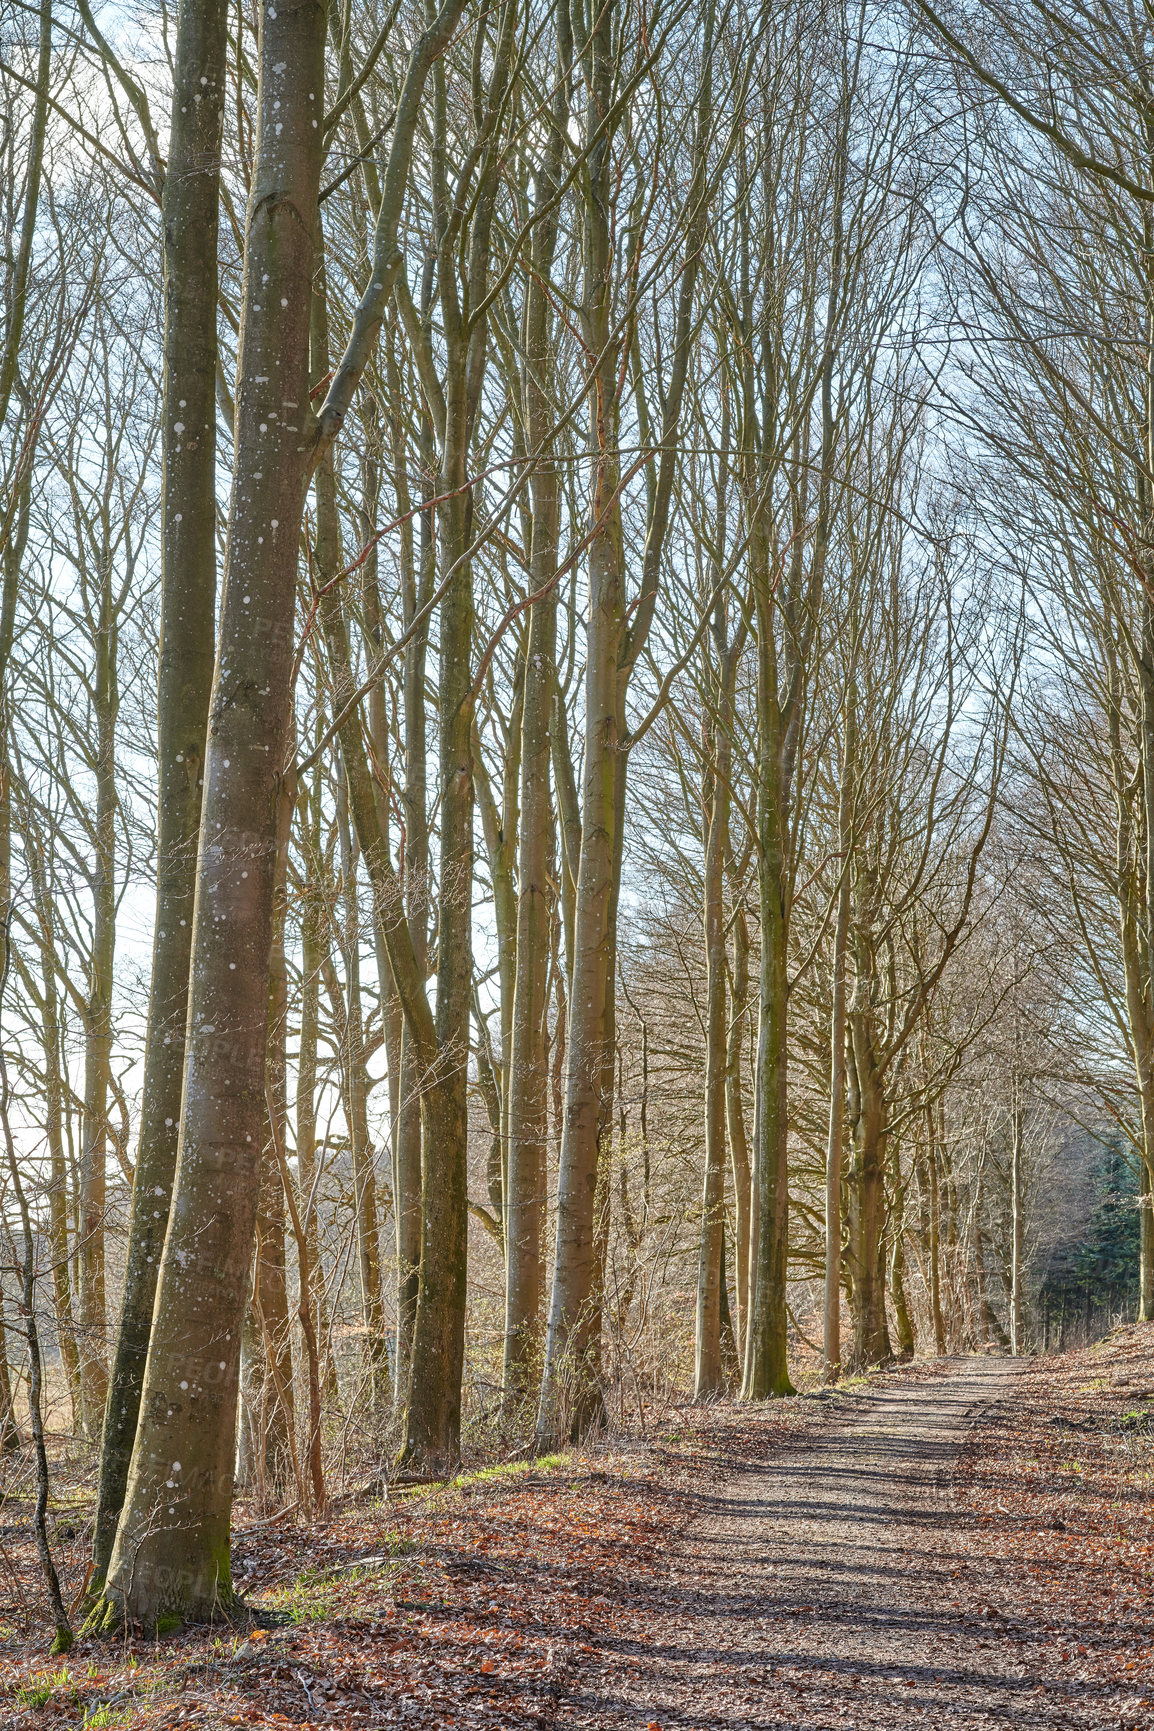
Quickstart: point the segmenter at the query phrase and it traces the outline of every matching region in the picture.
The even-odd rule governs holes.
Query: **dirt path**
[[[958,1548],[949,1492],[954,1463],[971,1421],[1011,1395],[1014,1367],[1009,1360],[958,1360],[946,1375],[866,1396],[823,1436],[702,1492],[702,1513],[678,1548],[668,1575],[645,1590],[625,1629],[595,1638],[597,1657],[574,1678],[559,1716],[559,1731],[785,1726],[801,1730],[904,1726],[1098,1728],[1122,1725],[1118,1704],[1092,1682],[1057,1675],[1045,1659],[1041,1632],[1014,1623],[1009,1606],[974,1598]]]

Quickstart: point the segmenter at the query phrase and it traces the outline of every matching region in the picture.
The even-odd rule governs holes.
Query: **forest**
[[[355,1494],[388,1498],[651,1426],[672,1410],[794,1411],[788,1397],[912,1362],[1079,1351],[1154,1307],[1154,14],[1107,0],[519,0],[0,0],[0,1498],[19,1505],[60,1652],[80,1633],[163,1632],[240,1613],[234,1518],[316,1526]],[[54,1497],[82,1482],[82,1580],[62,1587]]]

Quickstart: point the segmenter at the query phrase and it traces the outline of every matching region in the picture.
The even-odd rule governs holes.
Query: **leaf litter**
[[[750,1408],[732,1403],[669,1410],[640,1436],[618,1436],[585,1450],[384,1500],[349,1501],[319,1528],[284,1519],[237,1533],[232,1564],[253,1620],[244,1627],[186,1631],[159,1641],[79,1642],[65,1664],[47,1660],[44,1628],[26,1629],[39,1590],[31,1548],[6,1527],[0,1578],[0,1727],[64,1725],[167,1731],[182,1726],[419,1726],[424,1731],[489,1726],[507,1731],[616,1724],[682,1731],[695,1724],[896,1725],[936,1721],[926,1678],[839,1664],[833,1646],[838,1608],[808,1579],[801,1600],[763,1597],[721,1556],[706,1568],[718,1491],[830,1449],[869,1401],[948,1379],[953,1367],[931,1363],[861,1378],[833,1395]],[[952,1703],[949,1723],[1147,1728],[1154,1724],[1154,1542],[1149,1511],[1154,1471],[1154,1324],[1125,1327],[1086,1351],[1027,1361],[968,1427],[952,1465],[940,1517],[928,1523],[940,1551],[934,1614],[950,1637],[989,1659],[992,1717],[969,1717]],[[709,1631],[718,1567],[738,1611],[728,1619],[745,1644],[720,1648]],[[661,1635],[676,1632],[704,1673],[678,1701],[679,1670],[661,1650]],[[702,1686],[711,1705],[696,1716],[691,1694]]]

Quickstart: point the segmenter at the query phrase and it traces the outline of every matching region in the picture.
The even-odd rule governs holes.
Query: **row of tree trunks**
[[[864,861],[859,863],[855,886],[859,897],[853,912],[853,946],[856,974],[855,1001],[850,1013],[850,1115],[853,1128],[850,1224],[850,1305],[853,1322],[853,1363],[858,1369],[887,1362],[892,1357],[886,1306],[885,1237],[888,1121],[886,1093],[876,1027],[877,1001],[883,988],[871,937],[870,873]]]
[[[758,839],[757,862],[761,947],[755,1117],[755,1158],[758,1172],[756,1221],[751,1264],[752,1300],[747,1328],[743,1392],[751,1400],[793,1393],[787,1361],[788,1188],[787,1047],[788,999],[787,957],[791,867],[789,837],[789,793],[785,759],[787,723],[780,704],[773,593],[765,534],[755,531],[753,581],[757,626],[758,689]]]
[[[315,442],[309,426],[309,325],[318,215],[326,8],[313,0],[296,8],[261,11],[259,36],[258,135],[246,229],[232,496],[230,502],[219,647],[212,691],[188,1006],[187,1045],[175,1189],[160,1270],[135,1443],[104,1593],[93,1620],[108,1625],[128,1618],[157,1628],[166,1617],[207,1618],[232,1602],[229,1544],[240,1355],[267,1122],[265,1085],[269,987],[280,842],[280,806],[291,728],[298,538]],[[179,407],[171,429],[181,437],[189,425]]]
[[[594,16],[587,39],[574,44],[585,88],[584,139],[588,163],[584,189],[582,331],[586,352],[594,358],[589,381],[590,530],[587,556],[589,592],[584,689],[584,756],[567,1038],[565,1100],[559,1170],[555,1254],[538,1422],[541,1440],[551,1442],[588,1425],[599,1408],[600,1305],[595,1224],[599,1172],[610,1125],[614,1055],[615,936],[613,922],[620,782],[624,783],[624,689],[619,666],[625,634],[626,596],[620,503],[620,334],[614,322],[612,301],[614,242],[609,220],[613,166],[611,118],[615,65],[615,7],[607,4]]]
[[[852,892],[853,809],[856,756],[856,703],[851,669],[846,691],[844,732],[838,807],[838,832],[839,872],[833,944],[830,1101],[826,1169],[825,1222],[825,1265],[823,1307],[824,1377],[829,1381],[837,1380],[841,1364],[841,1302],[843,1245],[842,1196],[846,1084],[847,966]]]
[[[347,800],[342,796],[338,802],[343,892],[342,946],[346,988],[343,1062],[345,1119],[350,1141],[362,1322],[365,1343],[364,1366],[368,1411],[382,1415],[391,1403],[388,1351],[384,1328],[375,1157],[368,1122],[368,1082],[360,981],[360,937],[357,886],[357,855],[348,817]]]
[[[219,184],[228,40],[227,9],[222,0],[183,0],[178,18],[168,163],[162,198],[165,316],[162,444],[161,605],[157,708],[158,736],[157,898],[141,1115],[122,1301],[103,1422],[94,1545],[94,1585],[99,1590],[110,1560],[135,1438],[157,1283],[173,1191],[181,1113],[201,802],[215,645],[216,565],[216,407]]]
[[[527,453],[531,461],[531,584],[538,598],[529,610],[523,682],[521,726],[515,968],[508,1068],[508,1140],[505,1217],[506,1275],[503,1383],[505,1401],[512,1407],[526,1396],[537,1350],[544,1277],[544,1245],[547,1180],[548,1082],[546,1046],[547,992],[553,928],[553,901],[548,882],[554,819],[550,782],[551,724],[555,709],[556,582],[559,528],[559,476],[551,457],[553,311],[548,291],[558,231],[558,208],[552,208],[560,178],[569,116],[569,66],[572,50],[568,0],[559,0],[554,11],[557,79],[550,116],[551,128],[536,189],[537,228],[532,242],[532,270],[524,316],[521,386]]]
[[[588,605],[584,691],[584,760],[580,809],[565,819],[566,849],[571,871],[577,845],[566,1049],[566,1091],[559,1166],[556,1241],[538,1418],[538,1436],[545,1441],[584,1431],[601,1411],[600,1367],[602,1287],[611,1190],[609,1164],[616,1037],[617,918],[622,870],[629,735],[627,701],[632,673],[647,643],[659,591],[677,464],[707,206],[707,158],[712,136],[712,68],[715,7],[711,0],[702,22],[703,57],[691,148],[693,168],[678,219],[681,241],[670,357],[661,400],[657,464],[651,467],[645,542],[638,594],[629,604],[622,520],[620,429],[624,349],[639,375],[634,334],[622,325],[613,301],[618,237],[613,221],[614,143],[621,118],[616,96],[617,9],[609,3],[574,31],[573,47],[585,92],[582,144],[587,169],[580,182],[583,208],[581,330],[589,367],[589,460]],[[634,394],[643,438],[649,423],[643,388]]]
[[[729,1310],[724,1281],[724,1211],[727,1097],[730,1064],[727,991],[728,967],[725,907],[725,873],[730,854],[731,744],[735,676],[742,640],[729,644],[724,607],[720,597],[716,605],[713,632],[718,660],[715,707],[708,724],[704,810],[706,815],[703,891],[706,979],[705,1164],[698,1271],[695,1341],[695,1397],[702,1400],[721,1393],[727,1381],[723,1355],[723,1312]],[[746,1169],[743,1192],[735,1187],[738,1228],[738,1288],[741,1292],[743,1263],[747,1268],[748,1248],[742,1256],[743,1217],[748,1218],[748,1173]]]
[[[756,1200],[756,1177],[750,1163],[743,1088],[744,1046],[748,1025],[749,967],[750,944],[748,923],[743,905],[739,902],[733,913],[734,949],[730,1015],[726,1059],[726,1118],[734,1199],[735,1278],[737,1299],[736,1335],[739,1367],[744,1365],[751,1294],[751,1229]]]
[[[445,91],[443,67],[433,67],[435,221],[438,232],[437,282],[446,360],[439,419],[442,431],[437,522],[444,594],[440,606],[439,743],[441,864],[435,1024],[437,1080],[425,1093],[420,1271],[403,1462],[417,1470],[445,1470],[459,1459],[465,1316],[468,1205],[467,1186],[469,1024],[473,989],[472,926],[475,695],[472,648],[474,617],[472,550],[473,495],[468,473],[471,442],[490,348],[485,305],[501,149],[501,124],[512,66],[516,10],[507,0],[497,20],[492,65],[478,108],[472,207],[463,267],[458,270],[459,241],[453,226],[443,138]]]

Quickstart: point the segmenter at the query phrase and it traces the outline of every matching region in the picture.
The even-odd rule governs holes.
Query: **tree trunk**
[[[443,1472],[459,1461],[467,1250],[467,1097],[472,968],[473,812],[472,569],[467,552],[469,508],[461,488],[466,478],[467,442],[463,436],[443,466],[439,491],[453,494],[439,512],[442,569],[457,567],[441,605],[439,701],[440,767],[440,888],[435,1026],[438,1066],[436,1086],[425,1088],[420,1278],[413,1338],[411,1380],[402,1459],[413,1467]]]
[[[14,638],[19,576],[28,534],[31,489],[30,478],[19,488],[11,531],[3,536],[0,595],[0,982],[6,979],[10,963],[10,931],[14,912],[11,869],[12,787],[8,740],[13,714],[7,678]],[[40,25],[39,86],[35,113],[21,252],[14,274],[12,306],[14,326],[22,323],[33,232],[38,201],[51,61],[51,12],[47,2],[42,7]],[[10,1453],[20,1446],[8,1360],[6,1332],[0,1314],[0,1330],[4,1335],[0,1350],[0,1449]],[[5,414],[16,371],[19,329],[6,332],[4,353],[0,361],[0,425]],[[55,995],[54,954],[49,943],[42,944],[43,972]],[[51,1068],[46,1061],[46,1093],[53,1075],[58,1079],[58,1039],[53,1016],[54,1046]],[[67,1227],[65,1218],[64,1263],[57,1262],[57,1293],[62,1275],[64,1287],[68,1292]],[[71,1348],[75,1360],[75,1338],[70,1330],[67,1348],[61,1328],[62,1356]],[[78,1385],[70,1381],[74,1425],[76,1420]],[[47,1049],[50,1020],[45,996],[44,1041]]]
[[[905,1288],[905,1250],[904,1199],[899,1149],[891,1138],[891,1179],[893,1186],[893,1202],[890,1232],[889,1281],[890,1297],[893,1305],[898,1342],[898,1357],[907,1362],[915,1356],[916,1341]]]
[[[930,1237],[929,1248],[931,1313],[934,1331],[935,1349],[938,1356],[945,1356],[947,1349],[946,1334],[941,1292],[940,1193],[937,1153],[935,1142],[932,1137],[927,1152],[930,1200]]]
[[[21,1447],[21,1438],[16,1419],[14,1394],[8,1352],[8,1331],[5,1313],[5,1303],[3,1291],[0,1284],[0,1453],[14,1453]]]
[[[111,571],[106,560],[100,573],[100,590],[95,649],[96,665],[92,688],[97,727],[96,796],[94,831],[92,951],[85,1019],[84,1087],[81,1130],[79,1266],[79,1328],[81,1409],[84,1431],[93,1440],[101,1435],[108,1392],[105,1256],[106,1170],[113,1034],[112,1003],[117,911],[116,867],[117,771],[115,756],[117,706],[116,635],[112,614]]]
[[[342,948],[346,982],[344,1009],[334,1001],[334,1013],[342,1028],[342,1097],[351,1153],[359,1281],[370,1411],[383,1414],[389,1387],[387,1344],[384,1333],[375,1170],[369,1138],[363,1028],[360,998],[360,935],[356,888],[356,858],[349,826],[352,776],[358,779],[373,832],[387,851],[388,819],[377,790],[388,766],[379,763],[377,779],[372,779],[359,715],[340,735],[345,776],[338,807],[344,900]],[[339,583],[344,564],[333,449],[323,450],[315,477],[316,515],[316,555],[321,587],[320,616],[332,670],[334,710],[346,704],[353,684],[344,605]],[[322,257],[318,254],[312,305],[311,365],[314,378],[324,379],[330,372],[327,285]],[[378,940],[378,970],[383,1008],[395,999],[395,982],[384,944]],[[379,730],[370,731],[375,750],[380,747]]]
[[[1025,1237],[1023,1179],[1024,1110],[1018,1097],[1020,1083],[1015,1079],[1011,1134],[1011,1244],[1010,1299],[1010,1348],[1012,1356],[1020,1356],[1025,1349],[1024,1293],[1023,1289]]]
[[[552,1441],[589,1426],[599,1406],[595,1317],[595,1207],[601,1151],[610,1125],[604,1077],[613,1072],[615,937],[612,926],[617,829],[620,712],[618,658],[624,627],[624,593],[615,430],[606,434],[605,423],[615,421],[616,405],[612,395],[617,353],[608,336],[606,318],[604,371],[600,429],[606,443],[596,451],[591,519],[606,525],[591,543],[589,558],[589,608],[586,656],[583,798],[566,1058],[566,1092],[558,1189],[555,1259],[538,1424],[539,1435]]]
[[[288,981],[283,929],[287,912],[285,875],[292,810],[292,790],[285,788],[280,795],[280,852],[270,973],[266,1083],[266,1114],[261,1156],[252,1285],[252,1386],[260,1401],[253,1430],[261,1452],[259,1476],[263,1488],[280,1497],[293,1483],[295,1462],[294,1411],[286,1252],[285,1204],[277,1149],[284,1147],[287,1122],[287,1057]]]
[[[5,977],[9,962],[9,943],[12,906],[11,861],[11,768],[9,758],[9,733],[14,717],[8,670],[14,641],[20,573],[28,535],[32,489],[32,462],[36,441],[36,432],[26,428],[5,466],[0,527],[0,978]],[[52,0],[40,0],[36,73],[18,240],[14,253],[11,249],[15,212],[10,206],[5,294],[5,327],[0,354],[0,427],[6,422],[14,387],[21,372],[20,359],[38,221],[49,108],[53,77]]]
[[[1008,1347],[1009,1341],[989,1299],[982,1220],[984,1209],[984,1152],[978,1156],[975,1184],[974,1213],[974,1257],[980,1341],[984,1346],[993,1340],[1002,1348]]]
[[[33,849],[32,881],[41,931],[40,938],[42,981],[42,1044],[45,1083],[44,1090],[45,1135],[49,1157],[48,1230],[58,1342],[67,1383],[74,1429],[79,1429],[81,1411],[78,1349],[76,1344],[70,1272],[71,1265],[68,1216],[68,1173],[63,1131],[63,1083],[60,1019],[53,935],[53,905],[41,869],[42,856]]]
[[[589,1425],[600,1410],[596,1223],[599,1168],[609,1130],[614,1050],[615,931],[613,926],[620,777],[623,782],[624,681],[619,666],[626,622],[618,440],[620,340],[612,319],[611,134],[607,128],[589,144],[585,198],[582,325],[586,351],[594,358],[589,385],[591,479],[589,517],[593,529],[588,551],[588,612],[585,671],[584,763],[567,1038],[565,1099],[557,1204],[556,1244],[538,1419],[539,1437],[553,1441]],[[614,72],[613,7],[606,5],[594,19],[588,42],[582,45],[591,117],[609,115]]]
[[[825,1257],[823,1311],[824,1378],[835,1382],[840,1372],[841,1356],[842,1178],[846,1076],[846,973],[852,893],[852,822],[854,778],[856,762],[856,712],[852,683],[846,696],[845,729],[838,812],[839,882],[835,923],[832,980],[830,1102],[826,1168],[825,1211]]]
[[[1141,1164],[1139,1186],[1139,1225],[1140,1231],[1139,1254],[1139,1320],[1154,1320],[1154,1192],[1149,1168],[1144,1159]]]
[[[209,1618],[230,1604],[229,1530],[240,1343],[257,1206],[264,1109],[269,977],[278,857],[278,801],[290,731],[298,538],[311,462],[308,356],[311,285],[316,249],[326,15],[324,5],[308,0],[300,6],[261,17],[258,140],[246,229],[234,477],[225,562],[224,600],[210,724],[189,995],[188,1038],[176,1188],[161,1267],[136,1442],[107,1582],[103,1623],[131,1620],[156,1628],[168,1617]]]
[[[758,1214],[752,1302],[747,1335],[744,1393],[746,1399],[763,1399],[793,1393],[787,1362],[788,1164],[787,1075],[789,852],[782,715],[780,710],[769,558],[762,524],[754,539],[754,590],[756,606],[758,665],[757,706],[758,879],[761,947],[757,1062],[756,1071],[755,1155],[758,1180]]]
[[[520,790],[521,819],[517,882],[516,968],[511,1046],[508,1061],[509,1131],[505,1207],[506,1274],[504,1388],[507,1401],[519,1401],[526,1393],[528,1368],[537,1343],[543,1276],[544,1205],[548,1123],[546,1059],[544,1037],[552,922],[547,873],[552,824],[549,771],[556,603],[552,594],[531,608],[526,659]],[[534,485],[533,538],[533,587],[542,588],[556,565],[556,476],[551,470],[547,479],[538,477]]]
[[[851,1253],[853,1264],[852,1311],[854,1330],[853,1364],[859,1370],[889,1362],[893,1356],[887,1321],[884,1240],[886,1111],[884,1089],[874,1046],[871,1010],[864,1008],[851,1011],[849,1018],[853,1043],[855,1114],[855,1142],[852,1169]],[[870,978],[869,966],[858,969],[861,978]]]
[[[519,655],[514,672],[514,690],[505,746],[502,802],[499,807],[482,753],[478,726],[473,729],[473,758],[476,795],[489,865],[493,918],[497,942],[499,1057],[493,1050],[485,1023],[485,1037],[495,1090],[494,1130],[496,1147],[494,1210],[501,1223],[500,1243],[503,1257],[506,1251],[504,1217],[507,1180],[508,1098],[516,969],[517,911],[516,857],[519,822],[518,784],[521,744],[524,670]]]
[[[550,134],[536,188],[538,213],[544,213],[533,239],[532,270],[525,305],[522,385],[527,453],[534,463],[532,475],[531,583],[541,598],[530,608],[526,648],[521,727],[516,929],[516,973],[507,1087],[508,1115],[505,1336],[503,1382],[506,1402],[519,1401],[527,1392],[530,1363],[536,1349],[543,1286],[548,1117],[548,1082],[545,1043],[548,977],[553,917],[547,876],[553,824],[550,787],[551,725],[555,698],[556,580],[559,528],[559,480],[550,456],[552,313],[547,288],[556,248],[558,214],[546,214],[558,182],[568,120],[571,41],[567,0],[559,0],[556,8],[557,70]]]
[[[1154,1163],[1154,1023],[1150,1005],[1152,910],[1153,889],[1147,881],[1145,897],[1140,892],[1135,878],[1150,872],[1151,801],[1154,797],[1154,608],[1148,598],[1143,601],[1143,651],[1135,659],[1141,695],[1140,790],[1140,821],[1136,827],[1130,805],[1132,769],[1122,741],[1122,697],[1118,671],[1112,659],[1109,670],[1110,701],[1108,711],[1112,788],[1115,805],[1115,867],[1128,1028],[1135,1071],[1142,1137],[1143,1180],[1139,1194],[1139,1319],[1154,1320],[1154,1216],[1144,1198],[1149,1192]],[[1135,872],[1135,856],[1140,853],[1145,873]]]
[[[298,1211],[300,1228],[303,1235],[305,1263],[297,1273],[307,1296],[315,1339],[321,1339],[320,1312],[321,1276],[316,1188],[317,1133],[316,1101],[321,971],[329,950],[324,938],[328,918],[321,881],[319,772],[312,789],[304,793],[300,803],[304,833],[305,875],[301,898],[300,934],[301,954],[300,1024],[295,1098]]]
[[[705,1166],[699,1250],[695,1342],[695,1399],[702,1400],[721,1393],[726,1384],[722,1356],[722,1274],[725,1158],[727,1047],[726,938],[724,908],[724,869],[729,850],[730,766],[730,715],[727,657],[723,657],[717,713],[709,726],[710,758],[707,770],[704,805],[707,815],[703,891],[706,986]]]
[[[353,821],[373,892],[376,920],[404,1017],[405,1035],[422,1099],[423,1139],[426,1152],[422,1193],[422,1267],[415,1322],[405,1459],[436,1470],[453,1465],[459,1453],[460,1383],[463,1358],[465,1251],[467,1240],[466,1160],[468,1023],[471,976],[472,807],[471,738],[473,704],[469,660],[472,619],[472,580],[468,560],[461,560],[441,606],[441,764],[443,777],[441,846],[442,914],[436,1019],[430,1014],[424,979],[388,847],[387,815],[370,777],[359,717],[353,710],[338,729]],[[322,437],[330,443],[340,431],[395,286],[399,293],[403,254],[398,239],[411,158],[428,75],[458,26],[463,0],[446,0],[412,48],[393,123],[393,139],[377,217],[371,279],[356,310],[352,333],[319,414]],[[450,560],[464,549],[469,510],[461,494],[469,427],[466,369],[455,373],[455,442],[440,491],[453,493],[442,515],[443,549]],[[345,702],[354,683],[342,624],[331,607],[326,628],[338,702]],[[454,267],[456,250],[448,243],[442,257],[442,286]],[[483,320],[470,334],[484,355]],[[477,290],[481,301],[488,256],[486,243]],[[449,331],[442,293],[442,329]],[[426,1280],[424,1252],[431,1250]]]
[[[569,992],[566,1093],[558,1189],[556,1246],[538,1421],[540,1439],[586,1429],[599,1414],[600,1290],[611,1190],[604,1164],[611,1124],[615,1047],[616,921],[621,878],[628,745],[626,699],[631,673],[646,643],[657,602],[680,440],[682,406],[689,362],[695,293],[706,220],[703,176],[710,131],[714,5],[705,10],[703,68],[697,106],[693,173],[681,219],[686,246],[677,289],[670,368],[662,395],[660,456],[650,493],[639,593],[627,609],[619,446],[622,334],[614,315],[617,235],[614,203],[620,22],[611,3],[592,15],[584,39],[573,43],[586,86],[586,169],[582,181],[583,257],[582,339],[591,362],[588,384],[591,465],[583,784]],[[572,838],[570,793],[559,775],[567,856]],[[636,397],[637,410],[647,418],[643,393]],[[555,748],[554,759],[564,766],[566,753]]]
[[[344,1035],[345,1115],[351,1150],[362,1323],[365,1333],[364,1371],[367,1383],[369,1412],[378,1417],[386,1413],[390,1402],[387,1342],[384,1333],[374,1152],[369,1134],[367,1078],[361,1003],[359,911],[356,884],[357,858],[349,828],[347,802],[343,796],[338,805],[344,902],[342,944],[346,984],[346,1003]]]
[[[395,1239],[397,1266],[397,1331],[395,1397],[400,1408],[408,1401],[419,1278],[422,1164],[422,1074],[418,1050],[407,1023],[401,1037],[400,1095],[393,1175]],[[430,883],[426,690],[428,625],[417,623],[405,652],[403,675],[404,699],[404,783],[402,798],[406,829],[404,894],[406,918],[420,980],[427,978]],[[402,567],[403,627],[410,630],[432,594],[435,576],[435,524],[430,502],[436,488],[431,428],[423,421],[421,462],[424,509],[420,513],[416,573],[411,560]]]
[[[734,1190],[736,1285],[736,1341],[739,1364],[744,1364],[750,1295],[750,1267],[752,1188],[743,1093],[743,1062],[748,994],[749,934],[744,908],[739,906],[733,917],[734,945],[730,1022],[728,1034],[726,1074],[726,1121]]]
[[[222,0],[183,0],[178,19],[168,167],[163,197],[165,319],[158,754],[157,901],[140,1126],[123,1293],[101,1449],[93,1550],[93,1580],[97,1590],[108,1568],[135,1436],[157,1280],[175,1174],[185,1055],[185,1036],[205,742],[215,646],[217,261],[219,184],[228,11]]]

